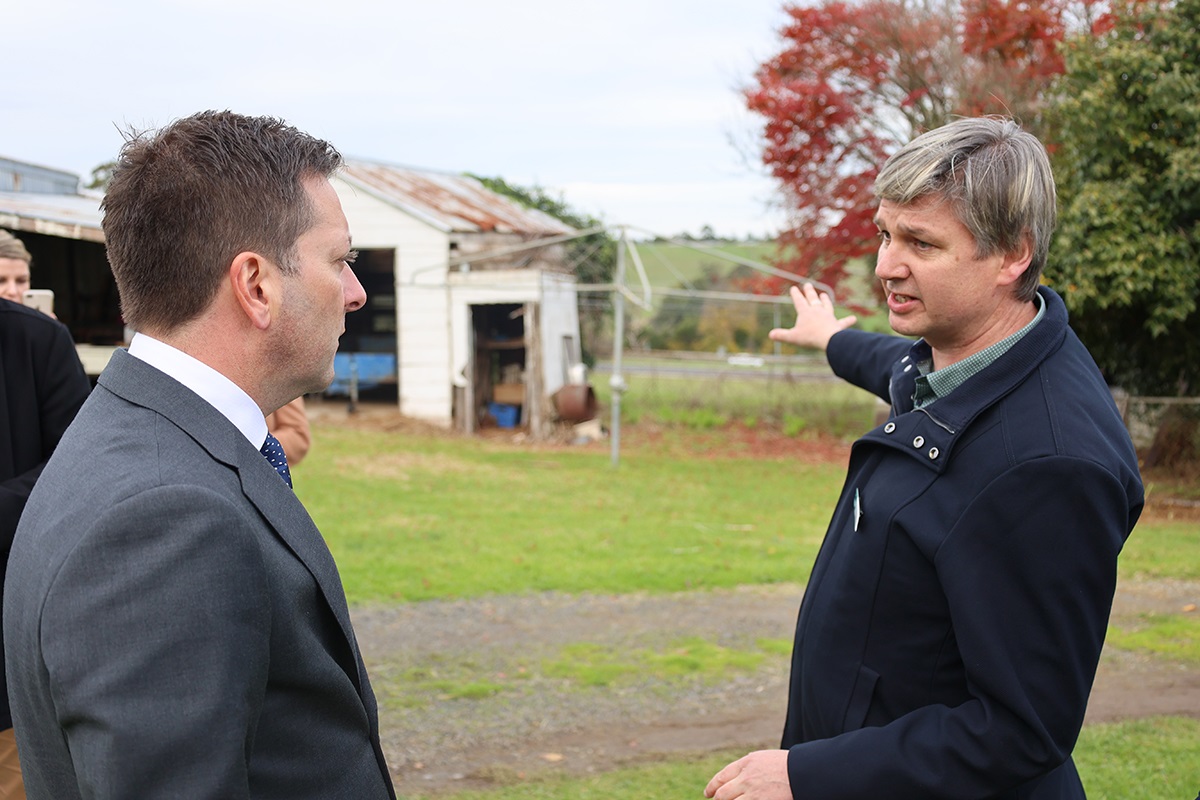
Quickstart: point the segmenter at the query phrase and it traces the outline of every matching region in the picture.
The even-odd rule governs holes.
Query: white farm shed
[[[350,159],[334,181],[360,257],[354,268],[368,293],[367,307],[349,316],[339,356],[337,389],[352,368],[357,378],[395,380],[401,414],[470,432],[485,424],[526,425],[536,437],[547,432],[552,418],[551,396],[567,382],[569,371],[581,361],[576,280],[565,265],[563,243],[577,232],[547,214],[522,207],[467,176]]]

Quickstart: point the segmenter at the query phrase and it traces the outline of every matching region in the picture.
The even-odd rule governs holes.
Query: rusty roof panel
[[[345,168],[338,174],[350,183],[359,185],[387,201],[435,220],[452,232],[482,232],[511,233],[526,236],[547,236],[573,233],[574,229],[546,213],[525,207],[484,187],[479,181],[464,175],[403,167],[347,158]]]

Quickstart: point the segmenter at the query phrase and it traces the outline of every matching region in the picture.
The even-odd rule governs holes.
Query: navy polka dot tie
[[[285,453],[277,438],[268,433],[266,439],[260,451],[289,487],[292,487],[292,481]]]

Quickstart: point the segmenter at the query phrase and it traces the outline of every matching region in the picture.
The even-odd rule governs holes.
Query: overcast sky
[[[522,0],[504,3],[479,0],[294,0],[269,4],[252,0],[23,0],[7,4],[4,13],[6,78],[0,97],[0,155],[88,175],[94,167],[115,157],[122,141],[118,128],[148,128],[209,107],[276,116],[331,142],[346,155],[417,167],[502,177],[514,184],[541,186],[583,213],[669,235],[710,225],[722,235],[772,234],[783,224],[773,184],[759,165],[758,122],[743,109],[738,89],[748,85],[756,66],[778,50],[784,0],[751,0],[706,4],[673,0],[608,0],[604,3]]]

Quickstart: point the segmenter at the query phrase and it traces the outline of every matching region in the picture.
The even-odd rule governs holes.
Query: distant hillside
[[[692,248],[667,242],[637,242],[636,246],[652,287],[671,287],[686,288],[710,272],[718,276],[726,275],[738,266],[736,262],[723,258],[715,252],[701,252]],[[697,246],[715,251],[719,250],[741,258],[767,264],[777,248],[774,242],[696,242]],[[626,263],[630,285],[636,285],[637,278],[632,264]]]
[[[771,260],[776,254],[775,242],[697,241],[696,245],[711,252],[703,252],[687,246],[665,242],[637,242],[636,246],[652,287],[690,288],[709,275],[724,277],[738,268],[737,262],[722,258],[718,251],[772,266]],[[873,262],[862,259],[850,263],[847,268],[849,279],[838,291],[838,305],[849,303],[862,307],[873,308],[879,304],[872,292],[873,276]],[[637,278],[632,264],[627,264],[628,281],[631,286],[636,286]]]
[[[721,299],[670,295],[654,290],[663,289],[739,292],[743,281],[753,274],[753,269],[730,259],[726,255],[767,265],[777,252],[775,242],[736,242],[728,241],[696,242],[697,247],[660,241],[636,243],[637,252],[645,268],[652,293],[653,314],[632,311],[629,323],[636,337],[644,347],[657,350],[689,350],[712,351],[720,348],[742,352],[767,352],[777,347],[766,338],[771,327],[790,324],[790,306]],[[835,304],[844,309],[848,304],[859,309],[877,308],[877,299],[872,295],[873,264],[864,259],[848,265],[848,280],[838,288]],[[888,331],[886,314],[859,311],[859,328],[875,331]],[[639,283],[634,266],[627,262],[626,283],[636,291]]]

